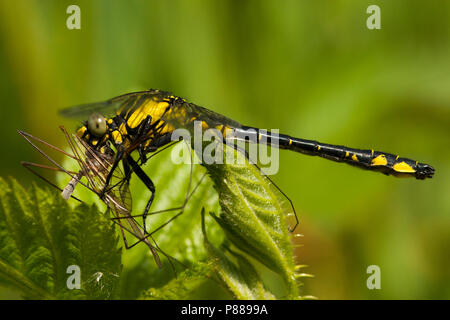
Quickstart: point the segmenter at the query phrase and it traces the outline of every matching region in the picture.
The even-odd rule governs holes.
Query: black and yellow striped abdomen
[[[277,135],[255,128],[249,127],[235,128],[235,137],[260,142],[264,141],[268,144],[277,145],[281,149],[286,149],[313,156],[317,156],[338,162],[344,162],[368,170],[381,172],[387,175],[391,175],[399,177],[413,177],[420,179],[431,178],[434,173],[434,168],[429,165],[393,154],[372,150],[356,149],[338,145],[327,144],[312,140],[308,140],[296,138],[281,134]]]

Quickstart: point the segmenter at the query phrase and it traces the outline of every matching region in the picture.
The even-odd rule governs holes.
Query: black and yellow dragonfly
[[[432,178],[435,169],[430,165],[389,153],[371,150],[356,149],[338,145],[327,144],[315,141],[296,138],[282,134],[273,134],[260,129],[242,125],[235,121],[212,111],[189,102],[168,92],[153,89],[146,91],[125,94],[106,101],[72,107],[61,112],[65,117],[77,117],[84,116],[89,119],[78,129],[77,135],[94,149],[104,153],[114,153],[110,146],[113,145],[117,152],[111,174],[121,160],[130,160],[128,164],[131,168],[147,186],[154,193],[154,185],[142,172],[129,156],[131,152],[137,150],[140,157],[141,163],[146,163],[147,154],[155,151],[171,142],[171,135],[176,128],[191,128],[195,121],[200,121],[203,129],[215,128],[220,131],[225,139],[229,137],[250,141],[263,142],[272,145],[277,145],[281,148],[298,152],[309,155],[318,156],[334,161],[347,163],[364,169],[400,177],[414,177],[418,179]],[[107,117],[111,112],[115,112],[113,116]]]
[[[70,197],[72,189],[80,177],[90,172],[91,177],[102,176],[94,191],[106,202],[113,203],[112,209],[121,212],[120,207],[129,207],[124,199],[131,174],[134,173],[152,193],[143,212],[143,234],[139,234],[140,242],[147,238],[145,220],[154,199],[156,189],[154,184],[141,167],[148,159],[152,155],[173,143],[172,136],[174,130],[184,128],[192,131],[195,123],[201,123],[202,130],[215,129],[221,133],[225,143],[227,139],[231,139],[262,143],[277,147],[352,165],[364,169],[400,177],[412,177],[419,179],[432,178],[435,169],[430,165],[389,153],[371,150],[349,148],[344,146],[321,143],[313,140],[306,140],[242,125],[238,122],[169,93],[155,89],[125,94],[106,101],[75,106],[61,111],[62,116],[87,119],[77,131],[74,138],[84,151],[77,154],[76,158],[81,159],[81,167],[89,166],[88,170],[81,170],[79,176],[72,175],[72,180],[63,192],[66,198]],[[130,155],[136,151],[140,157],[136,160]],[[124,172],[118,175],[120,162]],[[155,256],[155,247],[147,242]],[[98,163],[106,163],[100,171]],[[117,192],[118,186],[122,188],[122,192]]]
[[[140,167],[147,159],[147,155],[172,142],[171,136],[175,129],[184,128],[192,129],[195,121],[200,121],[202,129],[214,128],[220,131],[225,139],[229,138],[260,142],[278,146],[282,149],[291,150],[305,154],[318,156],[334,161],[347,163],[368,170],[381,172],[387,175],[413,177],[419,179],[432,178],[435,169],[429,165],[393,154],[371,150],[356,149],[343,146],[322,143],[315,141],[296,138],[282,134],[273,134],[264,130],[242,125],[236,121],[187,101],[170,93],[154,89],[146,91],[125,94],[106,101],[72,107],[61,112],[64,117],[83,117],[87,119],[79,129],[76,134],[91,147],[103,154],[115,154],[111,146],[116,149],[115,159],[105,183],[106,191],[113,173],[121,161],[126,171],[132,171],[139,177],[151,192],[151,196],[145,209],[144,218],[154,200],[155,186],[151,180]],[[139,154],[140,165],[129,155],[136,150]]]

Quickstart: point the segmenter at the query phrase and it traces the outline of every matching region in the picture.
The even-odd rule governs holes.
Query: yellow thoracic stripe
[[[117,130],[115,130],[112,132],[112,136],[113,138],[115,143],[119,144],[123,142],[121,133]]]
[[[152,123],[158,119],[162,117],[169,104],[168,102],[158,102],[153,100],[149,100],[138,108],[128,117],[127,122],[128,127],[133,129],[139,126],[144,119],[148,116],[151,116],[152,120]]]

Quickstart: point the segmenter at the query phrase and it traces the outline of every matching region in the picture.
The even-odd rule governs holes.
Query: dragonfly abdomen
[[[429,165],[393,154],[378,151],[361,149],[356,149],[338,145],[327,144],[316,141],[297,138],[281,134],[273,134],[270,132],[256,128],[249,127],[235,128],[235,135],[239,138],[277,146],[281,149],[286,149],[313,156],[317,156],[338,162],[344,162],[368,170],[381,172],[387,175],[413,177],[420,179],[431,178],[434,173],[434,168]]]

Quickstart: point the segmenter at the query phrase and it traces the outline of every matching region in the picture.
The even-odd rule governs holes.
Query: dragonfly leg
[[[123,158],[125,159],[122,159],[122,162],[124,170],[124,175],[127,182],[128,184],[130,181],[131,175],[133,171],[132,170],[130,165],[127,160],[127,158]]]
[[[143,148],[142,151],[146,155],[150,153],[150,154],[149,158],[145,157],[145,161],[146,161],[168,148],[179,142],[180,141],[172,141],[171,139],[171,135],[172,134],[168,133],[156,138],[148,145]],[[145,163],[146,162],[141,161],[141,165]]]
[[[127,159],[126,157],[128,163],[131,167],[133,171],[150,191],[151,193],[150,199],[148,201],[143,214],[142,216],[143,220],[143,225],[144,233],[147,234],[146,223],[146,218],[149,211],[151,205],[154,199],[155,191],[155,187],[153,182],[152,181],[141,168],[138,164],[131,156],[127,156]]]
[[[100,199],[104,199],[104,196],[108,188],[108,186],[115,170],[122,159],[124,154],[124,152],[122,148],[118,148],[117,154],[113,164],[106,178],[104,186],[102,190],[99,195]]]
[[[129,249],[130,245],[129,247],[125,234],[124,230],[126,230],[119,219],[119,221],[111,220],[115,223],[119,225],[123,241],[126,249]],[[110,208],[108,206],[107,211],[108,214],[110,212]]]
[[[137,135],[136,134],[137,139],[139,139],[147,135],[151,128],[152,117],[148,114],[147,116],[141,124],[140,124]],[[143,142],[141,142],[138,148],[138,152],[140,157],[141,163],[145,163],[147,160],[145,149],[145,146]]]

